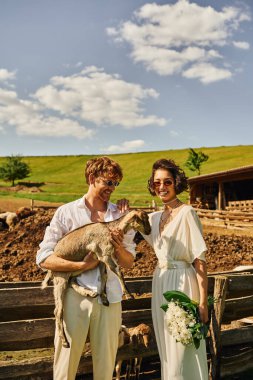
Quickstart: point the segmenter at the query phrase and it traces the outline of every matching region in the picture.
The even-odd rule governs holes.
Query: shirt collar
[[[81,208],[85,209],[90,212],[89,208],[87,207],[85,203],[85,199],[86,195],[85,195],[77,201],[77,205],[80,209]],[[117,209],[117,205],[110,202],[108,202],[107,207],[107,213],[108,211],[115,212],[119,209]]]

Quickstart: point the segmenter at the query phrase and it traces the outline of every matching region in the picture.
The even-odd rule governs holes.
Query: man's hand
[[[87,256],[85,257],[83,261],[84,267],[83,269],[84,271],[96,268],[98,266],[99,262],[99,261],[96,256],[93,252],[89,252]]]
[[[126,199],[124,198],[117,201],[117,207],[120,212],[120,213],[124,214],[125,212],[129,211],[129,201]]]

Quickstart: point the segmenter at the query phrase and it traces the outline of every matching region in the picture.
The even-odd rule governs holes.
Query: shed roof
[[[237,180],[249,179],[253,179],[253,165],[247,165],[249,166],[245,166],[228,170],[224,171],[216,172],[208,174],[196,176],[189,178],[188,181],[190,185],[195,183],[216,182],[227,182]]]

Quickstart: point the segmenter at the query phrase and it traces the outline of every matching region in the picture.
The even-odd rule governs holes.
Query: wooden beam
[[[54,318],[43,318],[41,319],[35,319],[15,321],[5,322],[0,323],[0,350],[4,351],[9,350],[20,350],[30,348],[37,348],[52,347],[55,327],[55,322]],[[151,309],[142,309],[140,310],[127,310],[122,312],[122,323],[128,327],[136,326],[140,323],[152,324]]]
[[[215,302],[211,313],[210,334],[210,348],[211,360],[209,372],[209,375],[212,380],[220,380],[220,369],[221,361],[220,363],[221,351],[221,342],[220,331],[223,314],[225,307],[225,303],[226,295],[228,280],[226,276],[216,276],[215,281],[214,295]]]
[[[223,322],[230,322],[234,320],[252,316],[253,312],[253,296],[251,295],[252,296],[248,296],[237,298],[226,300],[225,305],[226,303],[226,308],[224,314]]]
[[[221,343],[222,347],[230,347],[236,345],[241,345],[247,343],[252,343],[253,341],[253,325],[249,325],[251,326],[245,326],[238,328],[234,329],[222,330],[221,333]]]
[[[224,355],[221,359],[222,363],[221,370],[221,376],[230,378],[234,377],[234,375],[244,372],[248,370],[253,369],[253,348],[250,348],[238,354],[234,355],[229,355],[228,357],[224,357]],[[248,378],[249,379],[253,377]]]

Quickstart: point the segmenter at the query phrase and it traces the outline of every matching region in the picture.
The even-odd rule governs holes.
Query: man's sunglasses
[[[155,181],[153,182],[153,186],[156,188],[160,187],[160,186],[162,182],[164,186],[170,186],[175,183],[174,182],[174,181],[170,179],[166,179],[163,181]]]
[[[114,186],[112,187],[116,187],[119,186],[120,182],[111,180],[106,180],[102,179],[102,181],[106,186],[110,187]]]

